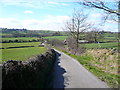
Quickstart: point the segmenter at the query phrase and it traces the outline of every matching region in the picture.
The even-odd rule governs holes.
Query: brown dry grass
[[[114,52],[114,54],[112,49],[107,50],[109,49],[96,49],[92,50],[87,50],[85,54],[90,55],[92,55],[94,57],[93,60],[90,61],[91,64],[101,69],[102,71],[117,75],[118,75],[118,53],[116,52]]]

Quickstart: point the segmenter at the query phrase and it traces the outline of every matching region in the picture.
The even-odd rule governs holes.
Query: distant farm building
[[[45,45],[46,44],[43,43],[39,44],[39,47],[44,47]]]
[[[78,40],[79,43],[88,43],[88,41],[86,40]]]
[[[89,41],[85,40],[78,40],[78,42],[82,44],[83,43],[89,43]],[[62,42],[66,45],[67,44],[67,40],[66,39]]]

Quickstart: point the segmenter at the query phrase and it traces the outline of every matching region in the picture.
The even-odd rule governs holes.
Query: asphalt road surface
[[[52,83],[52,87],[55,88],[109,88],[107,84],[99,79],[91,73],[81,65],[78,61],[63,53],[57,50],[56,49],[57,59],[55,63],[53,72],[52,76],[53,78]]]

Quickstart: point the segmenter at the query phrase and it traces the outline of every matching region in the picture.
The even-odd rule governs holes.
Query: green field
[[[3,61],[12,60],[22,60],[22,61],[26,60],[31,57],[38,54],[43,53],[47,52],[46,51],[46,48],[44,47],[29,47],[27,48],[20,48],[8,49],[4,49],[0,50],[2,51],[2,63]]]
[[[56,39],[60,40],[64,40],[69,36],[51,36],[49,37],[42,37],[45,39]]]
[[[9,34],[3,33],[5,34],[1,33],[0,32],[0,36],[8,35],[12,35],[13,34]]]
[[[116,37],[105,37],[103,41],[105,42],[112,41],[118,41]]]
[[[2,61],[0,63],[4,61],[11,60],[22,60],[23,61],[28,59],[28,58],[41,53],[45,53],[46,52],[46,48],[44,47],[38,47],[38,46],[40,42],[28,42],[24,43],[2,43],[2,48],[14,47],[25,46],[36,46],[34,47],[21,48],[17,48],[5,49],[1,49],[1,52],[0,52],[2,56]]]
[[[14,38],[0,38],[4,41],[7,40],[5,41],[12,40],[26,40],[26,41],[35,39],[35,40],[40,38],[32,37],[20,37],[16,38],[12,37]]]
[[[16,38],[12,37],[14,38],[0,38],[0,41],[4,41],[13,40],[25,40],[23,41],[34,40],[32,39],[36,40],[40,38],[34,37],[22,37]],[[64,40],[69,36],[51,36],[47,37],[41,37],[44,39],[53,39]]]
[[[23,46],[37,46],[41,43],[39,42],[27,42],[23,43],[2,43],[2,48],[14,47]]]
[[[98,48],[118,48],[118,42],[114,42],[110,43],[99,43],[101,44],[95,43],[85,44],[82,46],[88,49],[90,49],[95,48],[93,49]]]

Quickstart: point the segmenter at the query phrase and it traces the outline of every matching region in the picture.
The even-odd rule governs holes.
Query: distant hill
[[[0,28],[0,32],[1,34],[0,35],[3,37],[39,37],[52,36],[62,36],[67,34],[64,32],[55,31],[45,30],[34,30],[20,29],[10,29],[4,28]]]

